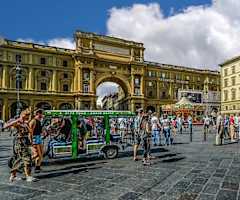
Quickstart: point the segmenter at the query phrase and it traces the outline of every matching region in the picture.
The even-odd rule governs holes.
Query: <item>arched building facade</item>
[[[145,109],[150,108],[154,111],[161,112],[161,105],[177,102],[177,94],[179,89],[196,90],[201,90],[206,93],[210,91],[220,92],[219,72],[208,70],[199,70],[186,67],[177,66],[148,62],[144,61],[144,44],[117,38],[78,31],[74,35],[76,46],[75,50],[46,46],[37,44],[6,40],[2,41],[0,47],[0,118],[6,120],[14,115],[14,102],[16,102],[16,56],[21,56],[21,66],[20,97],[25,107],[51,109],[96,109],[96,89],[102,82],[111,81],[120,85],[125,94],[123,101],[128,105],[128,109],[133,111],[141,107]]]

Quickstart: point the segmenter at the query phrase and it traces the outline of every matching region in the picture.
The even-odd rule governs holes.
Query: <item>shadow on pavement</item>
[[[45,173],[44,174],[36,175],[35,177],[39,179],[44,179],[57,177],[62,176],[68,174],[72,174],[70,173],[76,174],[80,172],[85,172],[91,170],[99,169],[103,167],[101,166],[96,166],[95,165],[99,163],[93,163],[89,164],[67,167],[60,169],[48,171],[48,173],[43,172]],[[95,167],[93,167],[94,165]]]
[[[185,159],[185,157],[178,157],[176,158],[172,158],[161,161],[163,162],[175,162]]]
[[[186,144],[191,144],[188,142],[174,142],[173,145],[177,145]]]

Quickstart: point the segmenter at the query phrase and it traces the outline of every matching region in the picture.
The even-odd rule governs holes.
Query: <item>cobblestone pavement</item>
[[[185,134],[177,136],[175,146],[157,148],[153,154],[157,158],[152,161],[152,166],[143,166],[141,161],[133,162],[132,157],[124,155],[117,159],[113,160],[96,159],[89,161],[75,162],[63,164],[53,164],[43,167],[43,172],[37,176],[40,180],[31,184],[24,181],[13,183],[8,183],[9,172],[6,163],[11,151],[11,139],[6,134],[0,135],[0,200],[15,199],[50,199],[59,200],[64,199],[101,200],[105,199],[110,200],[115,199],[124,200],[133,199],[170,200],[191,200],[195,199],[200,200],[231,200],[240,199],[239,191],[240,175],[240,154],[239,150],[240,144],[236,143],[232,144],[229,143],[222,146],[213,146],[214,138],[211,134],[206,142],[202,142],[202,136],[199,131],[194,131],[193,142],[189,144],[189,135]]]

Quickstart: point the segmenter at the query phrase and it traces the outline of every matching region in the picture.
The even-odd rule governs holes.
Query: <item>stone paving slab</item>
[[[162,146],[153,155],[157,157],[152,162],[152,166],[143,166],[141,162],[133,162],[131,157],[127,156],[112,160],[94,159],[90,161],[72,162],[43,166],[43,172],[35,175],[39,180],[38,182],[30,183],[23,181],[11,184],[8,182],[9,170],[6,165],[8,157],[11,153],[11,139],[6,135],[0,135],[0,200],[17,199],[21,200],[30,199],[34,200],[43,199],[50,199],[59,200],[63,199],[102,200],[128,200],[132,199],[145,200],[213,200],[240,200],[239,190],[240,178],[240,144],[236,143],[219,146],[213,145],[214,139],[213,135],[208,135],[208,142],[203,142],[201,132],[195,131],[193,137],[193,143],[189,143],[189,135],[185,134],[177,136],[176,140],[177,144],[168,147]]]

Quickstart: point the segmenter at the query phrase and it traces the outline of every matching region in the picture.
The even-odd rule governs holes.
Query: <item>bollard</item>
[[[190,142],[192,142],[192,128],[193,128],[191,124],[189,125],[190,131]]]

